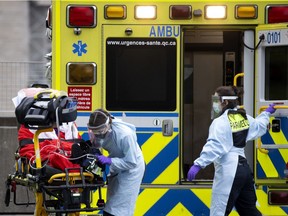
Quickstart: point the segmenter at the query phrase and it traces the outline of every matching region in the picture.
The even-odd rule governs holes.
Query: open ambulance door
[[[103,96],[102,100],[104,108],[111,112],[114,116],[132,124],[136,127],[138,142],[143,152],[146,164],[146,169],[142,184],[178,184],[180,178],[179,151],[179,120],[180,116],[179,101],[179,86],[180,67],[176,67],[179,63],[180,41],[180,26],[126,25],[103,25],[103,74]]]
[[[277,111],[271,115],[270,122],[270,126],[266,134],[260,139],[255,142],[256,147],[254,160],[254,169],[255,181],[257,185],[267,186],[268,200],[269,204],[274,205],[287,205],[288,203],[287,167],[288,157],[288,71],[288,30],[287,25],[275,24],[271,25],[263,25],[256,28],[255,38],[256,38],[255,44],[260,44],[255,52],[256,61],[255,68],[255,117],[267,108],[270,103],[277,103],[276,107]]]

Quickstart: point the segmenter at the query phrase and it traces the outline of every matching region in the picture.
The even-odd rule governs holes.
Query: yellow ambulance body
[[[146,164],[146,170],[136,206],[135,216],[150,216],[167,215],[172,216],[209,215],[214,168],[210,165],[200,172],[195,181],[191,182],[185,180],[188,170],[198,156],[207,138],[210,123],[211,97],[217,87],[223,85],[232,85],[243,86],[245,93],[241,103],[250,115],[256,116],[272,102],[281,102],[276,112],[271,116],[271,128],[261,139],[247,144],[246,154],[254,173],[258,199],[257,206],[263,215],[288,215],[288,192],[286,166],[288,159],[288,110],[288,2],[284,0],[264,1],[232,0],[228,1],[206,0],[174,1],[166,0],[142,1],[130,0],[58,0],[52,2],[48,24],[52,29],[52,88],[67,91],[69,95],[78,99],[78,113],[77,124],[84,138],[88,139],[86,126],[90,113],[97,108],[104,108],[115,116],[135,125],[137,129],[138,142],[142,149]],[[238,215],[235,210],[230,215]]]

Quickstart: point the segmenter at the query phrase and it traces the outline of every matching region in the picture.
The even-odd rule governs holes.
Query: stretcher
[[[13,193],[13,201],[15,205],[35,205],[34,215],[38,216],[55,215],[70,215],[68,216],[80,215],[80,212],[90,212],[102,210],[105,204],[101,194],[101,189],[105,184],[100,172],[94,173],[92,169],[88,170],[82,167],[68,167],[63,171],[50,166],[42,162],[39,145],[39,135],[44,132],[48,132],[54,130],[56,124],[57,129],[64,122],[76,121],[77,112],[75,100],[71,99],[66,96],[61,96],[62,99],[48,91],[37,95],[34,99],[26,99],[34,102],[29,103],[30,108],[25,107],[26,116],[21,113],[21,117],[17,118],[18,122],[25,125],[26,127],[36,129],[34,136],[34,146],[35,156],[33,160],[20,156],[18,150],[15,154],[15,172],[7,176],[6,185],[6,192],[5,203],[8,207],[10,203],[11,193]],[[17,202],[17,187],[24,187],[33,192],[35,198],[35,202],[30,202],[28,198],[26,202]],[[93,170],[99,167],[95,164],[93,164]],[[92,195],[96,192],[98,196]],[[93,200],[95,196],[97,200]]]

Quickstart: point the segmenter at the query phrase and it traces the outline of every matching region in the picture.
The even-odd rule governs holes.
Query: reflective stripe
[[[238,148],[242,148],[245,147],[246,143],[246,138],[248,133],[249,125],[249,121],[248,121],[246,116],[244,116],[236,111],[229,111],[228,116],[232,132],[233,138],[233,145]]]
[[[229,121],[230,123],[231,129],[233,133],[241,131],[246,130],[249,128],[249,121],[242,116],[241,114],[228,114]]]

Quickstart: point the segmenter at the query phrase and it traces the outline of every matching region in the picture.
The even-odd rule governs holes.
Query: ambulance
[[[84,139],[88,139],[86,126],[91,112],[99,107],[111,112],[113,116],[136,125],[138,142],[143,152],[146,164],[146,169],[135,209],[135,216],[150,216],[167,215],[172,216],[209,215],[214,169],[212,164],[198,173],[196,180],[187,182],[187,173],[194,160],[198,157],[208,136],[208,129],[211,122],[211,96],[219,85],[233,85],[243,87],[245,92],[240,105],[246,109],[247,113],[255,117],[272,103],[277,102],[277,111],[270,117],[270,127],[262,138],[246,145],[246,155],[254,174],[257,197],[257,207],[263,215],[279,216],[288,214],[288,63],[288,0],[275,0],[271,1],[259,0],[252,1],[244,0],[219,1],[215,0],[190,0],[182,1],[160,0],[149,1],[143,0],[59,0],[53,1],[48,13],[47,25],[52,31],[52,63],[51,78],[52,88],[67,91],[70,96],[78,99],[78,110],[77,125]],[[230,215],[238,215],[235,209]],[[101,211],[92,213],[101,215]]]

